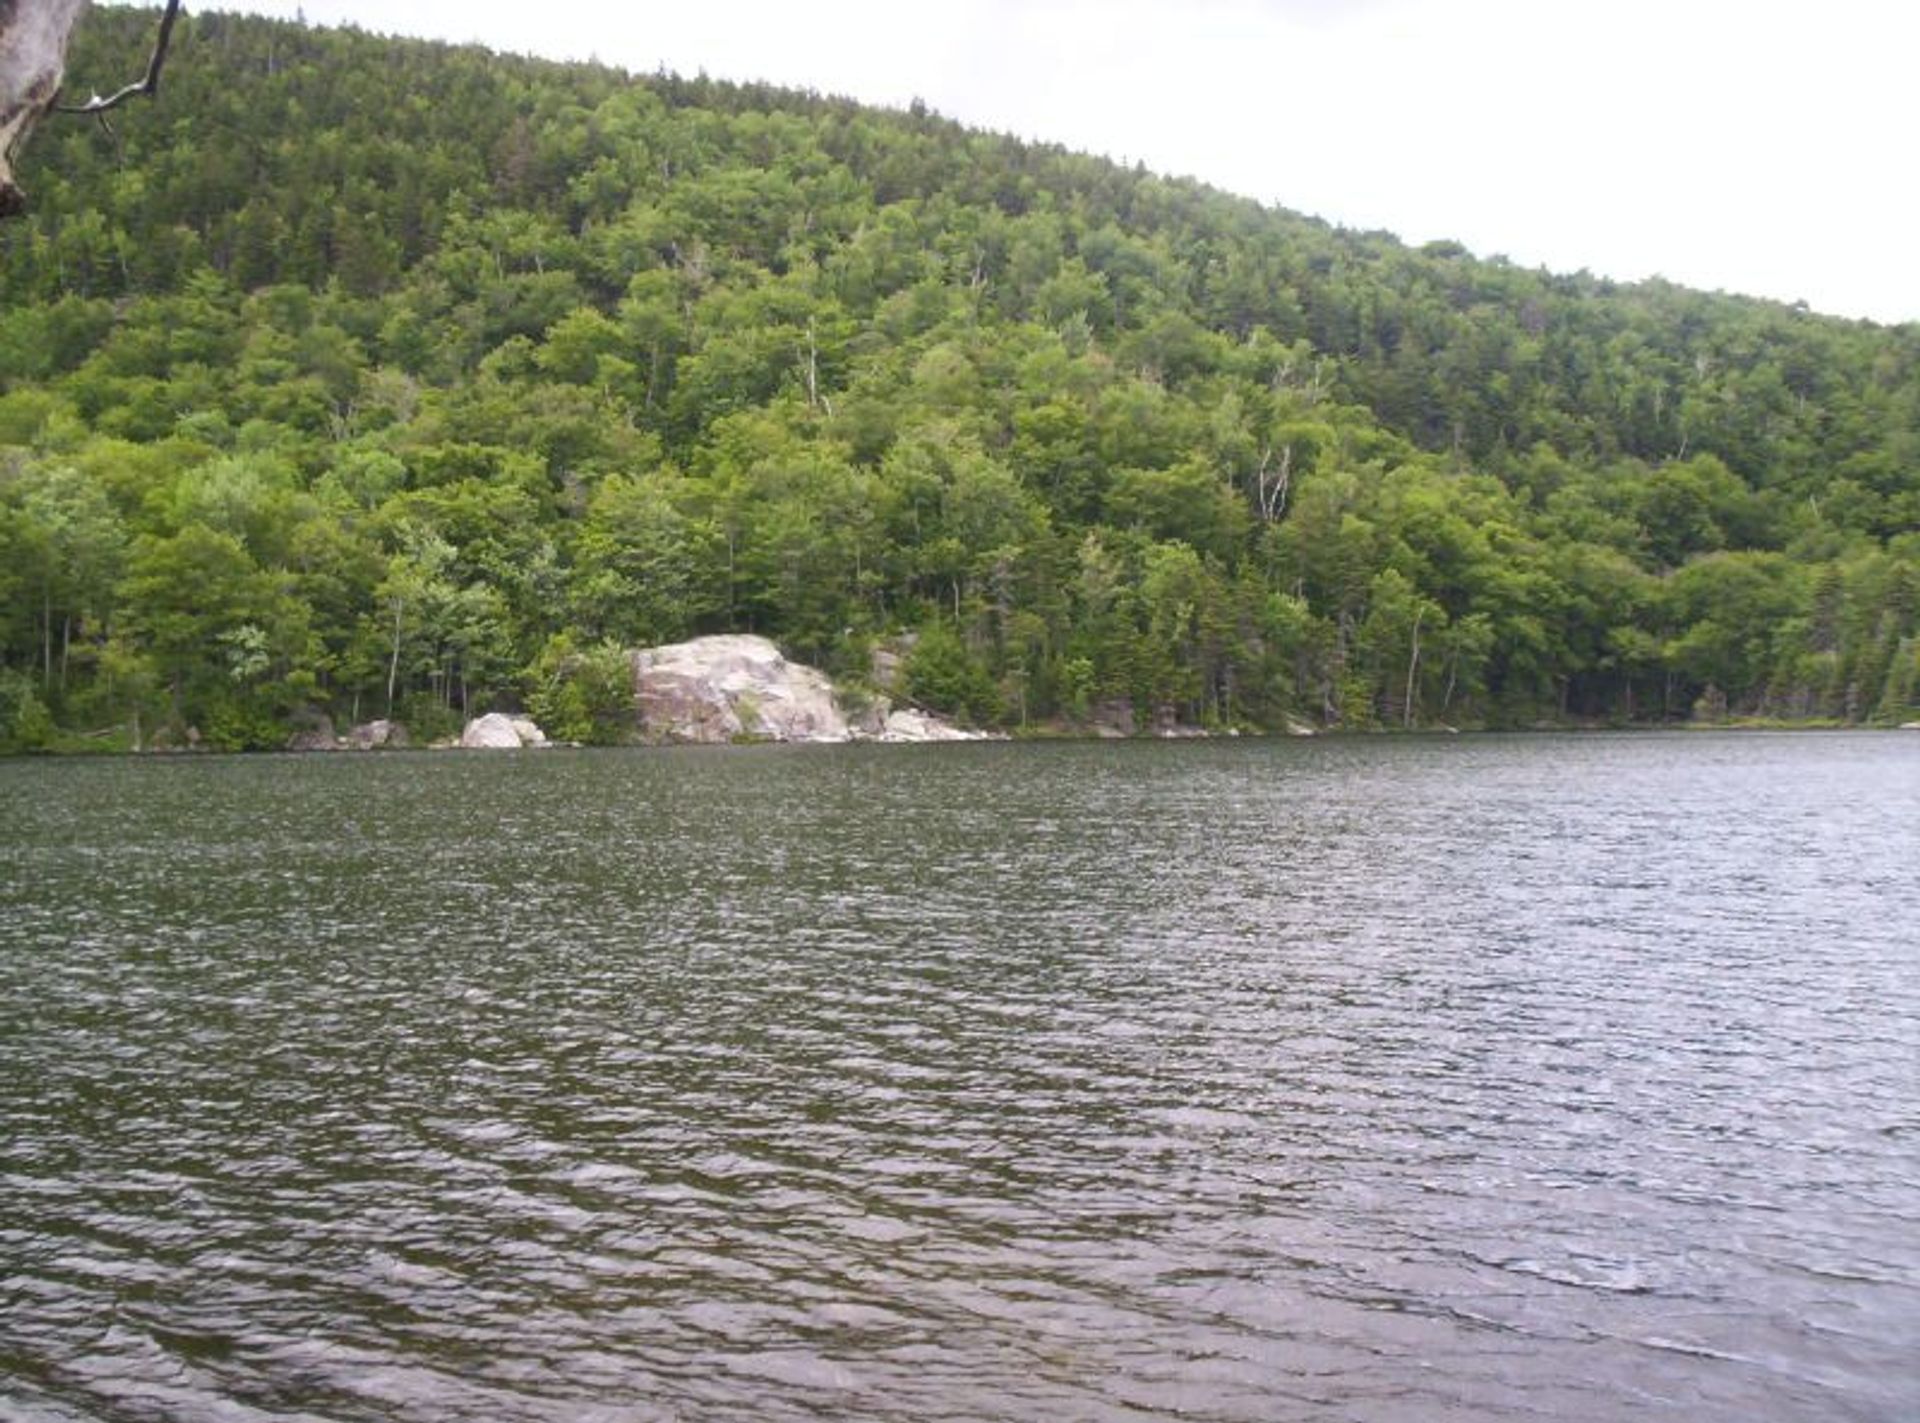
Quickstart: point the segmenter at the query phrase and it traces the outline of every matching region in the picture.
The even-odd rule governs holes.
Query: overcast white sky
[[[737,79],[764,79],[899,106],[917,96],[948,117],[1180,173],[1351,227],[1385,228],[1415,243],[1446,237],[1523,264],[1630,279],[1659,274],[1690,285],[1806,301],[1818,310],[1885,321],[1920,320],[1920,186],[1914,181],[1920,109],[1920,4],[1912,0],[955,0],[686,0],[638,5],[602,0],[227,0],[239,9],[489,44],[496,48]]]

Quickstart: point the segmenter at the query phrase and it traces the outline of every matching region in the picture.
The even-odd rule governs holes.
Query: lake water
[[[1058,1420],[1873,1420],[1920,1418],[1920,735],[1674,735],[183,759],[0,766],[0,1417],[31,1420]]]

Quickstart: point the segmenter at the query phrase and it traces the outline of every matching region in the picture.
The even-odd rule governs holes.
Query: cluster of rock
[[[1150,719],[1142,719],[1130,697],[1120,697],[1096,703],[1089,712],[1085,722],[1092,735],[1100,739],[1130,739],[1145,735],[1164,740],[1186,740],[1209,739],[1217,735],[1239,736],[1237,729],[1217,732],[1180,721],[1175,708],[1169,705],[1155,708]],[[1311,737],[1318,734],[1312,726],[1288,716],[1284,725],[1285,734],[1294,737]]]
[[[381,719],[357,725],[344,735],[337,735],[330,719],[323,715],[316,715],[289,739],[287,749],[293,751],[367,751],[385,749],[403,749],[410,744],[407,728],[397,721]]]
[[[635,651],[631,654],[636,739],[647,744],[813,743],[928,743],[1000,739],[991,734],[965,729],[916,707],[894,705],[889,693],[898,693],[909,640],[874,653],[873,683],[884,690],[855,697],[841,694],[824,672],[787,659],[769,639],[750,635],[720,635]],[[373,720],[338,735],[329,719],[316,713],[287,742],[292,751],[335,751],[404,748],[410,744],[406,726],[393,720]],[[435,744],[469,749],[539,749],[553,744],[534,720],[495,711],[469,721],[458,739]],[[1128,737],[1142,733],[1131,703],[1121,699],[1097,706],[1089,720],[1097,736]],[[1158,737],[1176,737],[1205,734],[1174,723],[1170,711],[1155,717],[1151,730]],[[1314,728],[1289,717],[1284,730],[1291,736],[1313,736]],[[1920,730],[1920,722],[1908,722],[1902,730]],[[197,744],[198,736],[189,730],[188,744]]]
[[[897,744],[973,741],[1000,739],[988,733],[962,728],[917,708],[888,709],[883,698],[879,704],[882,713],[877,731],[870,733],[856,729],[855,738]]]
[[[820,670],[788,660],[770,640],[752,635],[720,635],[632,652],[636,740],[651,744],[722,744],[754,742],[827,744],[857,742],[918,743],[988,740],[990,734],[964,729],[919,708],[894,705],[886,694],[845,700]],[[374,721],[339,737],[325,716],[316,716],[287,743],[291,751],[328,751],[407,746],[406,728],[395,721]],[[553,744],[531,718],[494,711],[469,721],[456,741],[435,744],[485,750],[539,749]]]

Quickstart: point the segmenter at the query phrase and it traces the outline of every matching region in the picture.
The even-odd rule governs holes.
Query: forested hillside
[[[33,212],[0,229],[0,742],[13,749],[197,734],[220,747],[279,746],[302,715],[400,716],[425,735],[489,706],[528,705],[559,735],[616,738],[624,727],[621,649],[717,630],[753,630],[857,683],[876,640],[918,631],[906,671],[918,701],[985,723],[1073,725],[1124,699],[1148,718],[1212,726],[1520,725],[1563,719],[1647,722],[1721,713],[1866,722],[1920,716],[1920,325],[1888,329],[1768,303],[1536,273],[1440,244],[1417,250],[1108,162],[808,94],[511,58],[207,13],[182,22],[162,99],[99,123],[50,119],[20,165]],[[82,24],[69,82],[106,87],[143,67],[152,13],[103,8]]]

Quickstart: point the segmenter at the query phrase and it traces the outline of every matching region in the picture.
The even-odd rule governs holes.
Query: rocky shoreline
[[[840,688],[821,670],[787,658],[771,640],[753,635],[727,633],[627,653],[632,679],[632,745],[834,744],[916,744],[1010,740],[1006,733],[972,730],[910,703],[897,703],[900,658],[891,652],[876,652],[874,683],[887,691]],[[395,720],[373,720],[338,734],[328,717],[313,712],[285,744],[290,752],[329,752],[404,749],[414,745],[406,726]],[[535,750],[574,743],[553,741],[531,717],[494,710],[468,721],[459,735],[431,743],[431,749]],[[1100,707],[1087,726],[1056,730],[1101,739],[1203,739],[1219,733],[1172,723],[1139,724],[1130,705]],[[1290,718],[1276,734],[1304,738],[1323,734],[1318,729]],[[1452,726],[1428,726],[1422,731],[1457,734]],[[1898,729],[1920,732],[1920,723],[1909,722]],[[197,749],[197,739],[190,734],[184,750]]]
[[[910,705],[896,705],[888,694],[847,694],[818,669],[787,659],[769,639],[750,635],[719,635],[630,652],[634,714],[632,742],[643,745],[814,744],[913,744],[1005,740],[1005,735],[963,728],[927,710]],[[531,717],[496,711],[469,720],[459,736],[432,744],[435,749],[492,750],[543,749],[557,745]],[[405,726],[393,721],[374,721],[339,736],[325,716],[317,716],[288,740],[288,751],[319,752],[400,748],[411,745]]]

